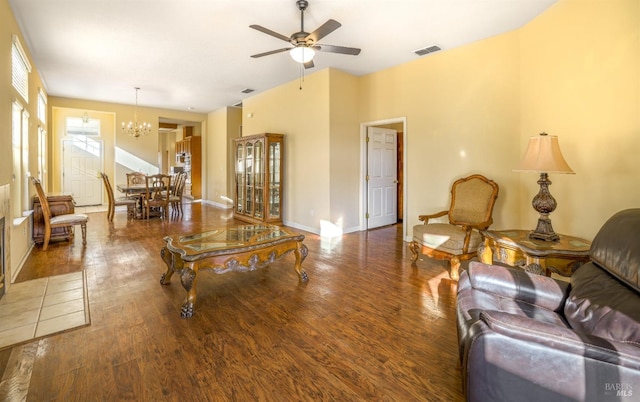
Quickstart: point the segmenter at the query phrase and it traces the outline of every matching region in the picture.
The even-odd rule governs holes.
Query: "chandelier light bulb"
[[[146,122],[138,123],[137,115],[138,97],[138,93],[139,87],[135,87],[136,93],[136,100],[134,112],[134,122],[130,121],[128,124],[122,123],[122,131],[126,134],[135,138],[137,138],[143,135],[147,135],[151,133],[151,124]]]

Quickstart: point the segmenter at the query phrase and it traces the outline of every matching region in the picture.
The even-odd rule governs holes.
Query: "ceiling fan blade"
[[[339,22],[332,19],[330,19],[321,26],[314,31],[308,35],[306,39],[312,39],[315,44],[324,37],[328,35],[340,27],[341,25]]]
[[[269,55],[283,52],[291,50],[291,47],[287,47],[289,48],[283,48],[266,52],[253,55],[250,56],[253,58],[257,58]]]
[[[314,46],[314,49],[327,52],[344,54],[351,55],[358,55],[361,51],[361,49],[348,47],[329,45],[319,44]]]
[[[264,27],[257,25],[254,24],[249,27],[269,35],[287,42],[290,42],[290,38]]]
[[[309,69],[314,67],[314,65],[313,60],[312,60],[308,62],[303,64],[305,69]]]

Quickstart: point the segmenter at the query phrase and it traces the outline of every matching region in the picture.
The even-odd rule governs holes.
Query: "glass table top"
[[[268,243],[282,239],[303,236],[290,232],[285,229],[278,226],[268,225],[241,225],[214,229],[204,232],[195,234],[171,236],[165,237],[165,240],[170,247],[183,250],[190,254],[196,254],[213,251],[220,251],[253,246]]]

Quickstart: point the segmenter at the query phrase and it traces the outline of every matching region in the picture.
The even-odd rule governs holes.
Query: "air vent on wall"
[[[432,45],[421,49],[415,50],[414,53],[420,56],[423,56],[430,53],[436,52],[441,50],[441,48],[440,47],[436,45]]]
[[[254,90],[249,88],[246,88],[244,89],[240,92],[247,94],[253,92],[254,92]]]

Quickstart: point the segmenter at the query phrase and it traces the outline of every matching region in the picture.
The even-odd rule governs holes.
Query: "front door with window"
[[[99,174],[102,168],[103,163],[102,158],[102,142],[87,136],[77,135],[71,139],[63,141],[63,192],[72,195],[77,206],[100,205],[102,202],[102,184]]]

